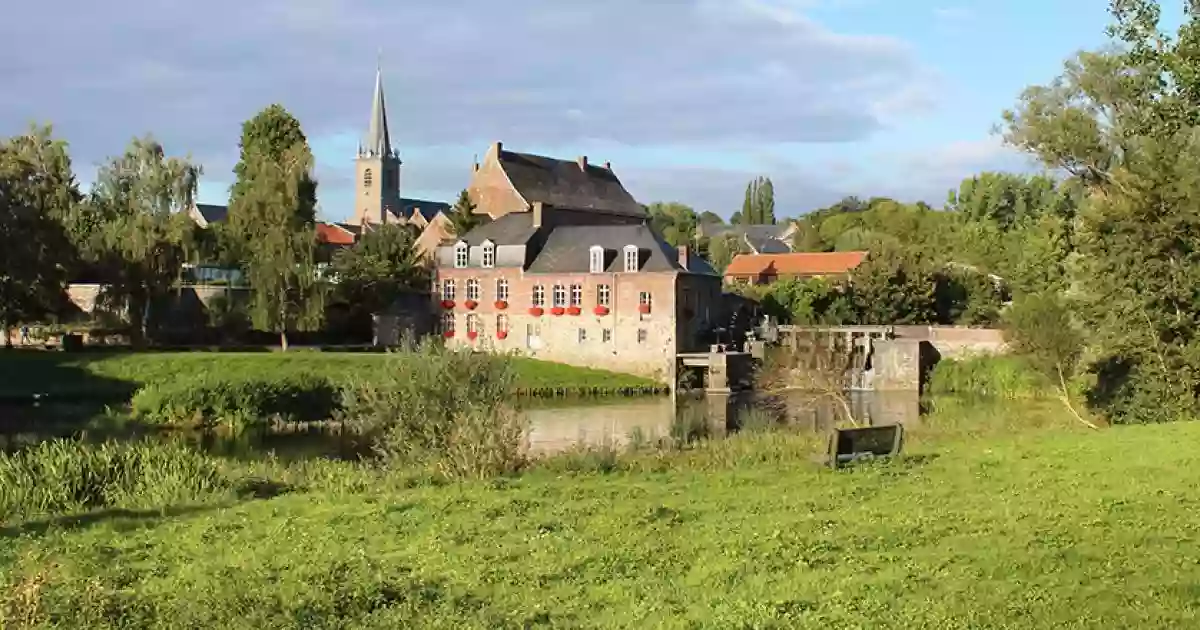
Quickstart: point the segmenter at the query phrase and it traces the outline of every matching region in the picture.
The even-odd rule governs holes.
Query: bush
[[[515,375],[508,357],[446,349],[430,341],[412,351],[390,355],[379,377],[353,384],[344,394],[344,414],[347,426],[371,438],[377,455],[390,464],[426,468],[449,478],[483,477],[514,472],[524,466],[524,441],[526,430],[524,419],[509,403]]]
[[[316,421],[330,419],[339,408],[340,398],[338,389],[328,378],[301,373],[270,376],[232,376],[201,374],[194,378],[182,377],[160,383],[152,383],[139,389],[132,400],[133,417],[146,422],[168,425],[199,425],[222,424],[241,426],[259,423],[275,417],[290,421]]]
[[[38,514],[59,514],[98,508],[158,508],[182,502],[193,501],[228,488],[228,483],[221,474],[215,461],[198,452],[175,443],[149,442],[88,444],[76,441],[56,440],[41,443],[12,454],[0,454],[0,515],[7,517]]]
[[[948,395],[990,397],[1012,399],[1044,396],[1052,391],[1051,382],[1028,363],[1023,357],[1005,356],[979,356],[960,360],[944,359],[935,366],[930,377],[927,392],[932,395]]]

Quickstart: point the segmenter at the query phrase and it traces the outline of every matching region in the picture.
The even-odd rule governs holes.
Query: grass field
[[[385,369],[388,355],[372,353],[294,351],[286,353],[166,352],[62,353],[26,351],[22,352],[0,352],[0,399],[27,399],[35,393],[72,397],[127,397],[139,386],[210,371],[232,377],[238,375],[277,375],[285,373],[309,373],[328,377],[334,380],[369,380]],[[514,358],[518,393],[538,396],[617,393],[629,391],[652,391],[660,386],[651,380],[640,377],[523,358]]]
[[[909,456],[902,461],[841,472],[821,471],[809,462],[817,443],[811,436],[777,433],[744,435],[682,452],[621,456],[610,475],[594,472],[600,456],[563,457],[518,478],[457,485],[411,487],[403,478],[327,461],[287,470],[267,463],[238,474],[279,484],[282,494],[253,498],[226,492],[193,503],[91,513],[75,518],[12,520],[0,534],[0,575],[8,575],[3,628],[52,622],[60,627],[381,628],[994,628],[1194,628],[1200,578],[1200,497],[1194,472],[1200,464],[1200,424],[1130,427],[1088,432],[1063,421],[1013,413],[987,418],[959,409],[950,416],[938,411],[913,433]]]

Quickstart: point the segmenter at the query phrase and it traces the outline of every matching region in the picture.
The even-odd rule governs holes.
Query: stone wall
[[[924,342],[913,339],[897,339],[888,340],[874,340],[871,358],[871,368],[870,381],[874,391],[920,391],[921,377],[921,346]]]
[[[1004,338],[1003,331],[996,329],[933,326],[929,328],[928,340],[942,359],[960,359],[980,355],[1003,354],[1008,351],[1008,346]]]

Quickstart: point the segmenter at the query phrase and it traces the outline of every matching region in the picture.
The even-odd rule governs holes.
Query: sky
[[[739,210],[747,181],[762,174],[775,184],[777,216],[797,216],[848,196],[887,196],[941,206],[949,189],[980,170],[1034,170],[1031,160],[1004,147],[991,129],[1026,86],[1051,81],[1068,55],[1105,44],[1106,3],[1095,0],[643,0],[208,0],[204,3],[65,0],[57,3],[11,2],[0,47],[0,135],[18,134],[32,121],[50,123],[69,144],[80,181],[89,184],[99,163],[121,152],[131,137],[152,133],[172,155],[189,155],[204,166],[200,202],[226,203],[242,121],[278,101],[299,118],[317,158],[320,216],[333,221],[352,216],[353,152],[368,123],[376,66],[382,67],[392,141],[402,158],[402,196],[451,201],[469,182],[473,161],[498,140],[509,150],[608,163],[639,202],[676,201],[726,216]]]

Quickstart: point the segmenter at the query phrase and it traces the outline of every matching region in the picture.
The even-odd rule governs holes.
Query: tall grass
[[[134,396],[131,402],[132,415],[136,419],[154,424],[177,426],[201,426],[222,425],[238,428],[262,423],[273,417],[292,422],[320,421],[329,419],[340,404],[338,388],[327,378],[310,374],[258,375],[226,375],[218,373],[200,373],[192,376],[143,386]]]
[[[167,442],[109,442],[95,444],[66,440],[53,440],[40,443],[12,454],[0,454],[0,517],[6,518],[44,514],[62,514],[101,508],[149,509],[190,501],[226,490],[231,486],[222,474],[216,460],[181,445]]]
[[[1043,375],[1034,370],[1021,356],[976,356],[959,360],[946,359],[939,362],[932,371],[926,392],[934,396],[956,395],[960,396],[1005,399],[1009,400],[1046,397],[1054,394],[1052,386]]]
[[[512,404],[511,395],[516,375],[509,357],[447,349],[439,344],[425,342],[404,356],[397,355],[384,365],[380,375],[351,384],[343,392],[344,420],[348,428],[372,439],[377,457],[391,465],[434,470],[448,478],[484,477],[514,472],[525,465],[526,420]]]

